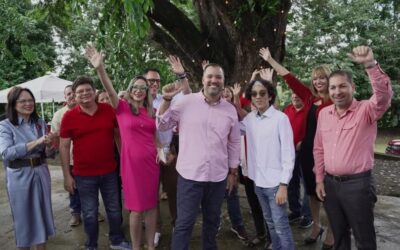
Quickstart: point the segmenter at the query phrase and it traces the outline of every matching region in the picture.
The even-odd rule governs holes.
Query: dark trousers
[[[309,205],[309,200],[304,188],[303,200],[300,195],[301,188],[302,172],[299,159],[299,155],[300,154],[296,153],[295,163],[291,179],[288,186],[288,199],[289,209],[292,214],[299,216],[303,216],[308,219],[311,219],[311,211]]]
[[[263,213],[262,209],[257,196],[255,192],[255,185],[253,181],[249,178],[243,176],[242,173],[241,167],[239,167],[239,171],[240,181],[245,187],[246,196],[250,207],[254,222],[257,235],[258,236],[260,237],[267,236],[267,239],[270,240],[270,236],[267,225],[266,224],[264,220]]]
[[[85,246],[88,248],[96,248],[98,239],[99,228],[98,223],[98,209],[99,203],[98,194],[100,190],[102,196],[104,205],[106,211],[109,227],[109,240],[112,244],[116,245],[125,239],[121,230],[122,218],[120,206],[120,198],[118,194],[118,177],[116,171],[108,174],[96,176],[75,176],[76,184],[80,194],[82,212],[83,216],[84,228],[86,235],[86,241]]]
[[[163,186],[163,190],[167,193],[169,210],[171,218],[171,223],[174,227],[177,215],[177,208],[176,204],[177,200],[177,183],[178,173],[176,170],[176,165],[174,161],[174,164],[170,165],[166,165],[162,163],[160,165],[161,171],[161,178],[160,178]]]
[[[377,249],[374,222],[374,206],[377,200],[373,178],[370,171],[366,176],[349,179],[340,179],[326,175],[324,182],[326,195],[324,203],[328,218],[331,223],[335,244],[334,248],[338,250],[344,250],[351,249],[351,232],[353,233],[356,243],[356,248],[364,250]]]
[[[80,215],[81,213],[81,207],[80,198],[79,194],[78,189],[75,189],[73,194],[69,193],[69,198],[70,204],[69,202],[70,211],[72,215]],[[71,164],[70,166],[70,173],[72,177],[72,170],[73,166]]]
[[[188,250],[193,227],[197,217],[200,206],[202,211],[203,218],[202,239],[202,249],[207,250],[217,250],[216,236],[220,222],[221,207],[223,202],[226,186],[226,179],[219,182],[200,182],[186,179],[179,175],[178,174],[177,199],[177,219],[172,238],[172,244],[171,249],[176,250]]]

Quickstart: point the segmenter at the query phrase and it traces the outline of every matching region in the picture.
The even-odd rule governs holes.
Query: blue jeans
[[[223,202],[226,186],[226,179],[220,182],[201,182],[185,179],[180,175],[178,176],[177,191],[177,218],[172,238],[172,242],[171,249],[176,250],[185,250],[189,249],[189,244],[193,228],[201,204],[203,219],[202,239],[203,249],[212,250],[217,250],[216,240],[216,236],[220,222],[221,207]]]
[[[74,192],[74,194],[69,194],[69,198],[70,202],[69,205],[71,212],[72,215],[80,215],[81,213],[81,209],[80,198],[79,193],[77,189],[75,189]],[[73,166],[71,164],[70,167],[70,172],[72,176],[72,170]]]
[[[308,219],[312,219],[308,196],[305,189],[303,193],[303,199],[301,199],[300,190],[301,190],[300,185],[302,177],[302,173],[298,153],[296,153],[295,163],[291,179],[288,186],[288,199],[289,209],[292,213],[296,215],[303,216]]]
[[[124,237],[121,230],[122,218],[118,188],[118,177],[115,171],[113,173],[97,176],[75,176],[76,185],[80,195],[85,233],[87,238],[85,244],[86,247],[96,248],[97,246],[99,228],[98,223],[98,208],[99,204],[98,193],[100,189],[106,212],[109,225],[109,239],[112,245],[116,245],[120,243],[124,240]]]
[[[271,237],[273,250],[294,250],[294,243],[292,234],[287,215],[286,204],[282,205],[277,205],[275,199],[276,194],[279,186],[271,188],[263,188],[256,186],[255,189],[258,198],[263,211],[264,217],[267,223]]]
[[[230,194],[229,193],[226,189],[225,196],[227,200],[227,207],[228,213],[232,227],[235,228],[242,226],[243,226],[243,221],[240,206],[237,186],[234,186]]]

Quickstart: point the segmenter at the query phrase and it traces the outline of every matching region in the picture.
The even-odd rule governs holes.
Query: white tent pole
[[[52,103],[52,116],[54,116],[55,110],[55,103],[53,98]]]
[[[41,102],[41,113],[42,115],[41,117],[44,121],[44,111],[43,102]]]

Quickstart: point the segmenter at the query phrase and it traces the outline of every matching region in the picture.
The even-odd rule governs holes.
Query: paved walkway
[[[72,229],[67,225],[69,219],[68,204],[68,197],[63,188],[62,172],[59,166],[50,166],[52,178],[52,189],[53,209],[57,231],[57,235],[51,238],[48,243],[48,250],[72,250],[83,249],[84,239],[84,234],[82,225]],[[400,198],[384,196],[380,196],[375,211],[378,249],[387,250],[395,250],[400,249],[400,238],[398,235],[400,231]],[[14,235],[11,215],[5,188],[4,168],[0,166],[0,249],[15,249]],[[260,247],[250,248],[246,246],[229,231],[230,225],[225,206],[223,212],[222,228],[218,237],[218,243],[219,249],[227,249],[231,250],[242,249],[263,249]],[[161,202],[162,217],[165,221],[161,232],[163,233],[161,243],[158,249],[168,249],[172,229],[168,223],[169,218],[166,200]],[[244,193],[243,187],[240,187],[241,205],[242,211],[247,229],[250,234],[254,235],[254,227]],[[293,226],[294,237],[297,245],[297,249],[303,249],[308,250],[321,248],[321,242],[309,247],[302,245],[302,239],[308,235],[309,231]],[[201,216],[199,216],[192,236],[191,249],[201,249]],[[102,222],[100,228],[99,249],[102,250],[108,249],[107,230],[107,222]],[[127,215],[126,210],[124,214],[125,218],[123,228],[128,238],[129,234]],[[104,214],[104,208],[100,209]]]

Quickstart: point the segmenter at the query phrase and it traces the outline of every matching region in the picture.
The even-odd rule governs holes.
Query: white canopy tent
[[[41,103],[41,112],[43,118],[44,116],[43,103],[56,102],[60,102],[64,101],[64,90],[66,86],[72,84],[72,82],[57,77],[52,75],[47,75],[29,81],[15,86],[17,86],[30,89],[34,96],[37,103]],[[0,103],[7,103],[7,95],[9,91],[12,87],[0,91]]]

